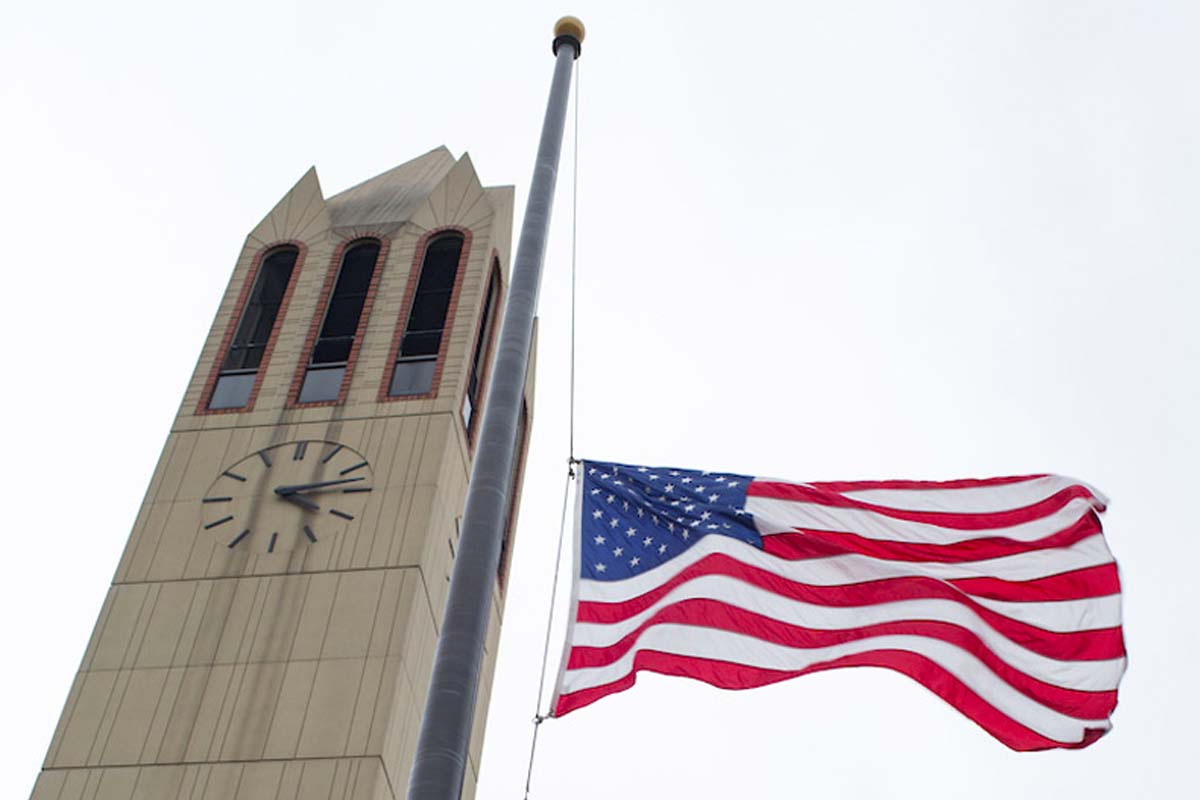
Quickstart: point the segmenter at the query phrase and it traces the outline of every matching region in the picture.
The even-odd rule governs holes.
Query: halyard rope
[[[576,327],[577,222],[578,194],[580,71],[576,61],[574,76],[574,103],[571,229],[570,333],[569,406],[569,452],[567,474],[564,487],[560,526],[544,642],[543,655],[534,709],[533,727],[527,772],[524,799],[528,800],[530,794],[532,775],[540,725],[552,713],[550,708],[544,716],[540,711],[544,690],[551,641],[552,625],[561,567],[563,548],[566,536],[571,481],[575,478],[575,465],[580,463],[575,457]]]
[[[575,476],[575,463],[573,459],[568,465],[567,475],[564,487],[558,547],[556,552],[552,588],[544,642],[543,656],[533,718],[533,728],[525,788],[525,800],[529,798],[530,788],[539,729],[541,724],[553,709],[547,709],[547,715],[542,715],[540,710],[544,689],[546,670],[550,648],[554,604],[556,599],[561,565],[563,546],[566,536],[570,491],[570,485]]]

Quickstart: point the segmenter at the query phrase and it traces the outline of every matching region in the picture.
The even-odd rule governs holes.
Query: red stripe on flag
[[[1020,541],[1004,537],[988,537],[944,544],[936,544],[879,540],[847,532],[803,529],[793,533],[771,534],[762,536],[764,552],[789,560],[801,560],[854,553],[887,560],[917,562],[953,563],[977,561],[1016,555],[1043,549],[1065,547],[1102,532],[1101,524],[1095,512],[1089,511],[1085,516],[1062,531],[1033,541]]]
[[[1050,474],[1032,474],[1021,476],[1012,476],[984,479],[965,479],[941,481],[888,480],[876,481],[808,482],[809,485],[837,492],[860,491],[882,489],[917,490],[934,490],[964,488],[972,488],[1008,485],[1048,477]]]
[[[1027,581],[1011,581],[988,577],[951,579],[947,582],[970,595],[993,600],[1039,602],[1069,600],[1118,594],[1121,590],[1117,564],[1109,563]]]

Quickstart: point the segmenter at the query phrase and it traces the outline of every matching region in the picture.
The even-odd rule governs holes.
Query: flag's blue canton
[[[617,580],[640,574],[682,553],[705,536],[714,534],[732,537],[762,548],[762,541],[749,512],[745,511],[746,491],[753,478],[748,476],[667,468],[654,468],[588,461],[582,463],[581,577],[598,580]]]

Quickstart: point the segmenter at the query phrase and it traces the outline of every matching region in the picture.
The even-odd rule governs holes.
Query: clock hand
[[[279,486],[274,489],[277,494],[284,495],[289,495],[322,487],[338,485],[364,480],[363,476],[358,477],[303,484]]]
[[[320,506],[304,496],[288,492],[289,493],[280,493],[282,499],[295,504],[312,511],[316,511],[320,510]]]

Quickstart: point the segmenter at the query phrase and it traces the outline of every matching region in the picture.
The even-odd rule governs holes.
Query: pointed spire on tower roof
[[[329,198],[327,202],[333,225],[338,227],[381,225],[406,221],[455,166],[456,160],[445,146],[440,146],[423,155],[404,163]]]

